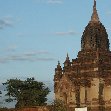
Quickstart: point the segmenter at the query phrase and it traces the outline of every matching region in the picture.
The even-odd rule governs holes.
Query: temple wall
[[[75,87],[72,86],[71,97],[72,101],[75,103],[76,103],[76,99],[75,92]]]
[[[90,94],[89,96],[91,99],[92,100],[96,98],[98,99],[99,91],[99,79],[97,78],[93,78],[92,82],[90,83],[92,84]]]
[[[63,94],[62,96],[60,92],[57,92],[55,95],[55,99],[59,100],[57,99],[64,101],[64,99]]]
[[[71,104],[75,105],[76,101],[75,96],[75,92],[70,92],[70,97],[68,99],[68,104],[70,104],[73,105]]]
[[[85,103],[85,87],[81,87],[80,90],[80,98],[81,104]]]
[[[111,86],[105,86],[104,89],[104,99],[106,102],[106,104],[111,104]]]
[[[89,101],[90,103],[91,99],[91,95],[90,97],[91,93],[91,88],[87,88],[87,101]]]

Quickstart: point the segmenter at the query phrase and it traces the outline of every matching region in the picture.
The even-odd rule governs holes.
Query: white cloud
[[[62,4],[63,2],[63,0],[48,0],[48,3],[53,4]]]
[[[7,59],[3,57],[0,57],[0,63],[7,63]]]
[[[12,52],[16,50],[17,46],[15,45],[11,45],[9,46],[4,50],[7,51],[11,51]]]
[[[53,58],[49,57],[50,58],[47,57],[45,58],[38,58],[34,60],[37,61],[52,61],[56,59],[52,57]]]
[[[33,0],[36,1],[38,3],[42,3],[55,4],[62,4],[63,2],[63,0]]]
[[[50,57],[50,53],[46,51],[34,51],[36,52],[32,51],[34,52],[27,52],[22,54],[10,55],[11,56],[0,57],[0,63],[5,63],[17,61],[23,61],[21,62],[25,61],[28,62],[41,61],[51,61],[56,60],[52,57]],[[47,53],[47,57],[46,55]]]
[[[30,51],[32,52],[27,52],[23,54],[26,56],[34,56],[42,54],[49,54],[49,52],[47,51]]]
[[[5,53],[8,52],[15,52],[17,48],[18,47],[14,44],[12,45],[10,45],[1,49],[0,48],[0,53],[1,51],[3,55],[4,51]]]
[[[0,29],[3,29],[7,27],[12,27],[14,22],[12,18],[7,16],[8,17],[4,17],[0,19]]]
[[[56,32],[53,34],[61,36],[73,35],[78,34],[77,32],[73,31],[68,31],[66,32]]]

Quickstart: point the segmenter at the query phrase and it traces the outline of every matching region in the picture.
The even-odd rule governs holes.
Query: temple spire
[[[56,66],[60,67],[60,61],[58,61],[58,65]]]
[[[91,21],[89,22],[99,22],[99,18],[96,8],[96,0],[94,0],[93,12],[91,17]]]
[[[67,55],[66,60],[69,60],[69,57],[67,52]]]

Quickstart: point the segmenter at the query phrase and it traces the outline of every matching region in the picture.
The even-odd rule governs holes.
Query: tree
[[[0,96],[1,98],[2,91],[0,91]]]
[[[1,94],[2,94],[1,90],[0,93]]]
[[[1,97],[2,92],[0,90],[0,99]],[[0,109],[1,107],[2,102],[0,100]]]
[[[67,107],[63,101],[61,100],[54,100],[54,102],[52,102],[52,106],[50,110],[51,111],[67,111]]]
[[[19,79],[13,79],[7,80],[7,82],[3,84],[6,85],[7,93],[6,95],[10,96],[9,97],[9,98],[5,100],[8,102],[12,102],[10,101],[16,100],[17,102],[15,106],[16,108],[25,107],[29,107],[34,106],[47,104],[45,103],[47,100],[46,96],[50,93],[48,92],[50,92],[48,87],[45,87],[44,83],[42,82],[35,81],[35,79],[33,78],[28,78],[24,81],[23,81]]]

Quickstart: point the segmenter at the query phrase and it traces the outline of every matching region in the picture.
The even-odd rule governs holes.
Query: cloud
[[[77,32],[73,31],[68,31],[66,32],[55,32],[54,34],[59,36],[63,36],[72,35],[79,34]]]
[[[55,4],[62,4],[63,2],[63,0],[33,0],[36,1],[38,3],[42,3]]]
[[[14,45],[10,45],[2,49],[0,49],[0,52],[4,53],[5,51],[5,53],[8,52],[15,52],[17,48],[17,46],[13,44]]]
[[[9,51],[14,52],[16,50],[17,46],[15,45],[12,45],[8,46],[5,50],[5,51]]]
[[[36,61],[54,61],[56,59],[54,58],[37,58]]]
[[[0,63],[5,63],[17,61],[22,61],[23,62],[24,61],[29,62],[42,61],[51,61],[56,60],[52,57],[48,57],[50,56],[50,53],[46,51],[39,51],[37,52],[28,52],[21,54],[12,55],[4,57],[0,57]],[[47,53],[47,57],[46,55]]]
[[[48,0],[48,3],[53,4],[62,4],[63,2],[63,0]]]
[[[3,29],[7,27],[12,27],[13,25],[13,21],[11,17],[4,17],[0,19],[0,29]]]
[[[30,51],[32,52],[27,52],[23,54],[26,56],[34,56],[42,54],[49,54],[49,52],[47,51]]]
[[[7,63],[7,59],[3,57],[0,57],[0,63]]]

